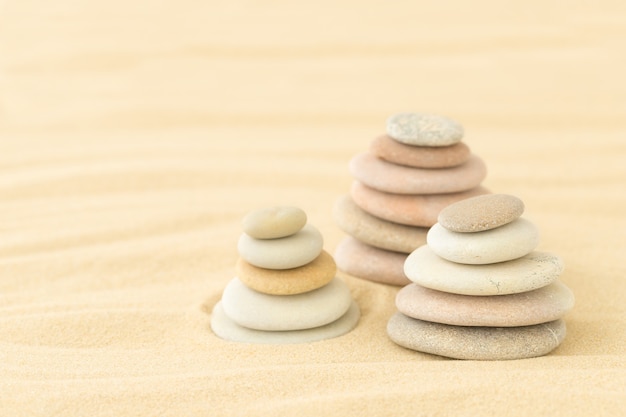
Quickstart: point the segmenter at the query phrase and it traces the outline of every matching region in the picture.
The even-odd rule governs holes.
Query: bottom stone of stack
[[[375,282],[399,286],[403,286],[411,283],[404,273],[404,263],[408,255],[407,253],[394,252],[374,247],[366,244],[352,237],[346,237],[337,246],[334,256],[338,269],[352,276]]]
[[[424,321],[408,317],[398,311],[389,321],[387,327],[387,332],[390,338],[397,344],[406,348],[418,351],[457,359],[474,360],[508,360],[529,358],[546,355],[560,345],[565,338],[566,328],[564,321],[560,319],[553,321],[529,326],[513,327],[475,327],[450,325]]]
[[[228,341],[248,343],[275,344],[284,344],[307,343],[338,337],[347,333],[357,326],[360,316],[360,310],[356,302],[352,301],[350,306],[345,314],[335,321],[325,325],[309,329],[286,331],[264,331],[246,328],[237,324],[230,319],[225,313],[220,302],[217,303],[213,309],[211,317],[211,327],[214,333],[219,337]]]

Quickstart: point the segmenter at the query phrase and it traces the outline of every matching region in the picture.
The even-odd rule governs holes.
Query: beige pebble
[[[368,152],[364,152],[353,157],[349,164],[350,171],[355,179],[372,188],[386,192],[400,194],[439,194],[465,191],[477,187],[487,175],[486,166],[482,159],[477,156],[473,155],[464,163],[454,167],[434,169],[409,167],[390,163]]]
[[[387,333],[394,342],[406,348],[418,351],[457,359],[476,360],[510,360],[536,357],[548,354],[562,343],[566,334],[566,326],[562,319],[530,326],[510,327],[484,327],[456,326],[419,320],[408,317],[398,311],[389,321],[387,327]]]
[[[419,168],[448,168],[463,164],[470,158],[470,148],[463,142],[448,146],[440,147],[414,146],[405,144],[393,139],[387,135],[380,135],[371,142],[369,151],[378,157],[395,164]]]
[[[428,229],[424,227],[408,226],[384,220],[374,216],[366,212],[356,205],[349,195],[343,195],[336,202],[333,209],[333,216],[336,223],[344,232],[361,241],[375,247],[387,250],[406,253],[410,253],[420,246],[426,243],[426,236]]]
[[[402,286],[406,285],[410,282],[403,273],[403,265],[406,258],[406,254],[384,250],[370,246],[351,237],[346,237],[338,245],[335,252],[335,260],[339,269],[344,272],[352,276],[371,281],[392,285]]]
[[[430,227],[434,225],[441,210],[450,204],[471,197],[489,193],[489,190],[481,186],[465,191],[457,193],[422,195],[413,195],[388,193],[376,190],[363,184],[358,181],[354,181],[350,191],[353,201],[363,210],[377,217],[393,222],[407,225],[423,227]]]
[[[556,320],[562,317],[574,307],[574,297],[572,291],[562,283],[557,281],[547,286],[528,292],[498,296],[481,296],[460,295],[429,289],[416,284],[411,284],[398,291],[396,298],[396,306],[400,312],[410,317],[422,320],[453,325],[470,326],[508,327],[532,325]]]
[[[290,269],[276,270],[257,267],[247,262],[243,258],[239,258],[236,265],[236,275],[246,286],[262,293],[276,295],[289,295],[302,293],[317,289],[329,283],[335,276],[337,268],[335,262],[330,254],[323,250],[320,255],[311,262],[303,266]]]
[[[284,237],[292,235],[302,229],[308,220],[305,212],[299,208],[288,206],[280,206],[278,207],[266,208],[253,211],[246,215],[242,221],[243,231],[250,236],[257,239],[271,239]]]
[[[438,223],[448,230],[456,232],[478,232],[493,229],[509,223],[520,217],[524,211],[524,203],[518,198],[514,196],[505,194],[490,194],[470,198],[454,203],[448,206],[441,211],[438,217]]]

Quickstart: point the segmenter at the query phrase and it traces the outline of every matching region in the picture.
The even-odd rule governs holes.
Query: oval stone
[[[349,164],[350,171],[355,179],[372,188],[389,193],[404,194],[437,194],[459,192],[477,187],[487,175],[486,167],[481,158],[472,155],[467,162],[455,167],[434,169],[409,167],[390,163],[368,152],[357,154],[352,158]]]
[[[490,193],[487,189],[481,186],[465,191],[457,193],[422,195],[413,195],[388,193],[376,190],[354,180],[350,192],[350,194],[354,202],[363,210],[377,217],[393,222],[407,225],[423,227],[430,227],[437,222],[437,218],[441,210],[450,204],[470,197]]]
[[[490,194],[470,198],[452,204],[443,209],[438,216],[438,223],[445,228],[451,231],[464,233],[467,232],[478,232],[493,229],[509,223],[520,217],[524,211],[524,203],[518,198],[514,196],[505,194]]]
[[[387,123],[387,134],[394,139],[406,144],[420,146],[448,146],[460,142],[464,133],[463,128],[460,124],[453,120],[439,115],[423,113],[398,113],[388,118]]]
[[[320,255],[311,262],[303,266],[295,268],[279,270],[262,268],[257,267],[247,262],[243,259],[239,258],[236,265],[236,275],[245,285],[252,289],[262,293],[276,295],[289,295],[302,293],[314,290],[328,284],[335,276],[337,268],[332,256],[327,251],[322,251]]]
[[[387,250],[406,253],[408,254],[420,246],[426,243],[427,228],[404,225],[387,221],[371,215],[357,206],[349,195],[343,195],[336,202],[333,209],[333,216],[336,223],[343,231],[362,242],[375,247]]]
[[[352,276],[366,280],[385,284],[401,286],[411,283],[403,273],[403,265],[406,258],[406,254],[384,250],[370,246],[351,237],[346,237],[340,242],[335,251],[335,260],[339,269],[344,272]]]
[[[530,326],[510,327],[484,327],[456,326],[419,320],[408,317],[398,311],[389,321],[387,327],[387,333],[394,342],[406,348],[418,351],[452,358],[470,360],[510,360],[536,357],[548,354],[562,343],[566,334],[566,325],[561,319],[545,323]]]
[[[318,229],[311,225],[307,224],[301,230],[294,234],[286,237],[273,239],[256,239],[245,233],[241,235],[238,244],[238,251],[241,257],[249,263],[258,267],[270,269],[287,269],[299,267],[312,261],[321,254],[323,246],[323,238]]]
[[[253,211],[246,215],[242,221],[243,231],[251,237],[259,239],[271,239],[289,236],[294,234],[303,228],[307,221],[307,217],[305,212],[299,208],[287,206],[280,206],[278,207],[266,208]]]
[[[434,147],[407,145],[396,140],[387,135],[381,135],[373,140],[370,145],[369,149],[372,154],[378,157],[395,164],[419,168],[445,168],[457,166],[462,164],[468,160],[470,156],[470,149],[465,143],[461,142],[449,146],[439,147]]]
[[[258,292],[249,288],[236,277],[229,282],[224,290],[221,301],[225,314],[238,325],[252,329],[268,331],[282,331],[306,329],[325,325],[336,320],[344,314],[348,309],[352,300],[349,288],[341,279],[335,278],[326,285],[318,289],[304,293],[292,295],[271,295]]]
[[[211,327],[214,333],[219,337],[226,340],[236,342],[262,344],[285,344],[308,343],[324,340],[337,337],[344,335],[354,329],[358,322],[360,317],[360,310],[356,302],[352,301],[350,306],[347,312],[337,320],[326,325],[308,329],[288,331],[264,331],[251,329],[240,326],[234,322],[224,313],[221,302],[217,303],[212,311],[211,320]]]
[[[438,223],[431,227],[427,235],[427,243],[434,252],[441,257],[450,261],[465,264],[487,264],[512,260],[526,255],[535,249],[539,243],[539,231],[533,223],[523,218],[519,218],[514,221],[498,228],[475,233],[460,233],[447,230]]]
[[[558,256],[546,252],[534,251],[525,256],[511,261],[480,265],[471,265],[455,263],[444,259],[435,254],[427,244],[408,255],[404,265],[404,271],[408,279],[424,287],[451,293],[478,296],[504,295],[531,291],[548,285],[555,281],[563,272],[564,268],[562,260]]]
[[[528,292],[499,296],[481,297],[455,294],[429,289],[416,284],[411,284],[401,289],[396,295],[396,305],[399,311],[407,316],[422,320],[453,325],[469,326],[510,327],[532,325],[556,320],[563,317],[574,306],[574,297],[572,291],[563,284],[557,281],[547,286]]]

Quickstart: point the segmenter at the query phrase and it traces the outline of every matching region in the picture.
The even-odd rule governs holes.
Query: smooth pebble
[[[246,215],[242,221],[243,231],[251,237],[259,239],[271,239],[289,236],[294,234],[303,228],[307,221],[307,217],[305,212],[299,208],[288,206],[280,206],[278,207],[266,208],[253,211]]]
[[[459,192],[468,190],[477,187],[486,176],[487,172],[486,166],[482,159],[473,154],[466,163],[454,167],[433,169],[425,168],[417,168],[398,165],[388,162],[368,152],[364,152],[356,155],[350,160],[349,167],[352,176],[362,183],[372,188],[389,193],[404,194],[438,194]]]
[[[311,262],[303,266],[290,269],[276,270],[257,267],[247,262],[243,258],[239,258],[236,265],[236,275],[245,285],[259,292],[275,295],[287,295],[298,294],[314,290],[323,286],[330,282],[335,276],[337,268],[332,256],[327,251],[322,251],[320,255]]]
[[[394,164],[420,168],[445,168],[457,166],[462,164],[468,160],[470,156],[470,149],[465,143],[461,142],[449,146],[439,147],[415,146],[405,144],[393,139],[387,135],[381,135],[373,140],[370,145],[369,151],[376,156]]]
[[[475,233],[461,233],[449,231],[438,223],[431,227],[427,235],[427,243],[436,254],[443,258],[453,262],[468,264],[487,264],[512,260],[526,255],[535,249],[539,243],[539,231],[533,223],[523,218],[519,218],[512,222],[497,228]]]
[[[511,261],[480,265],[469,265],[452,262],[438,256],[427,244],[412,252],[407,258],[404,265],[404,272],[411,281],[428,288],[451,293],[479,296],[505,295],[530,291],[543,287],[552,283],[563,273],[564,268],[562,260],[556,255],[546,252],[534,251],[520,258]]]
[[[466,295],[460,295],[429,289],[416,284],[411,284],[401,289],[396,295],[396,306],[401,313],[410,317],[422,320],[453,325],[470,326],[511,327],[532,325],[552,321],[563,317],[574,306],[574,297],[572,291],[565,285],[557,281],[547,286],[532,291],[508,295],[483,297]]]
[[[309,343],[338,337],[346,334],[355,328],[360,318],[360,310],[356,302],[352,301],[349,308],[346,313],[337,320],[328,324],[318,327],[309,329],[288,331],[264,331],[251,329],[241,326],[234,322],[224,313],[221,302],[218,302],[213,309],[211,317],[211,327],[214,333],[219,337],[226,340],[236,342],[260,344],[286,344]]]
[[[344,232],[361,241],[375,247],[387,250],[406,253],[408,254],[417,248],[426,243],[426,236],[428,229],[424,227],[409,226],[391,222],[374,216],[368,213],[357,206],[349,195],[343,195],[336,202],[333,208],[333,217],[336,223]]]
[[[321,254],[323,246],[323,238],[318,229],[308,223],[301,230],[294,234],[286,237],[273,239],[256,239],[245,233],[242,234],[238,242],[238,250],[241,257],[249,263],[258,267],[272,269],[287,269],[299,267],[312,261]]]
[[[445,228],[451,231],[458,232],[478,232],[493,229],[509,223],[520,217],[524,211],[524,203],[517,197],[505,194],[490,194],[470,198],[452,204],[443,209],[438,216],[438,223]]]
[[[424,195],[413,195],[388,193],[370,188],[358,181],[354,181],[351,188],[350,193],[353,200],[360,208],[374,216],[393,222],[407,225],[423,227],[430,227],[436,223],[440,211],[448,205],[460,200],[475,196],[490,193],[487,189],[481,186],[465,191],[457,193]]]
[[[392,316],[387,325],[387,333],[394,342],[406,348],[418,351],[451,358],[471,360],[510,360],[536,357],[548,354],[562,343],[566,334],[566,326],[562,319],[530,326],[510,327],[484,327],[456,326],[419,320],[408,317],[399,312]]]
[[[402,253],[389,251],[373,247],[357,240],[351,237],[346,237],[337,246],[334,254],[337,265],[340,270],[352,276],[367,280],[391,285],[402,286],[410,283],[403,271],[403,265],[407,255]]]
[[[315,290],[304,293],[292,295],[271,295],[258,292],[248,287],[237,278],[233,278],[227,285],[223,293],[221,302],[225,313],[233,321],[241,326],[252,329],[268,331],[282,331],[306,329],[325,325],[336,320],[346,312],[352,300],[350,290],[343,280],[335,278],[326,285]]]
[[[464,132],[462,126],[454,120],[439,115],[423,113],[412,113],[408,112],[395,114],[388,118],[387,123],[387,134],[394,139],[406,144],[420,146],[447,146],[452,145],[461,141]]]

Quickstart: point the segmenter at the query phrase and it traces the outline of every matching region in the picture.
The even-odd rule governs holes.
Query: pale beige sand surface
[[[203,1],[57,1],[5,0],[0,3],[0,416],[254,416],[441,415],[556,416],[623,415],[626,395],[626,215],[626,8],[622,1],[566,2],[526,1],[375,2],[337,1],[303,2]],[[488,164],[487,189],[519,196],[526,204],[525,215],[541,229],[540,250],[558,253],[567,267],[561,279],[576,294],[576,307],[565,317],[568,333],[564,343],[547,357],[501,362],[456,361],[405,350],[391,342],[385,334],[397,288],[344,276],[363,314],[355,330],[340,338],[303,345],[273,346],[227,343],[209,330],[210,312],[234,273],[242,217],[253,208],[282,204],[301,206],[325,237],[324,248],[331,254],[344,235],[332,220],[332,205],[350,189],[347,161],[382,133],[388,115],[402,111],[441,112],[465,125],[465,142]]]

